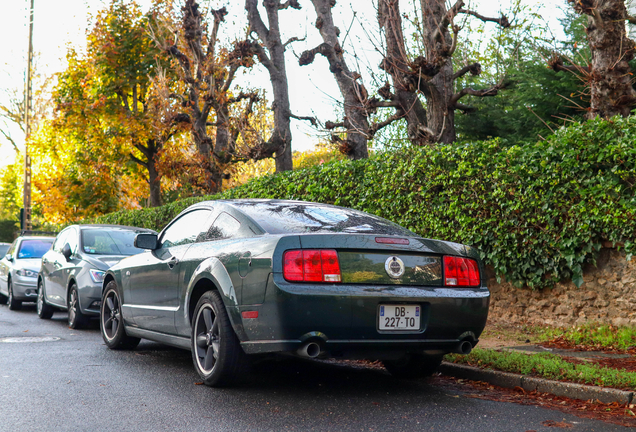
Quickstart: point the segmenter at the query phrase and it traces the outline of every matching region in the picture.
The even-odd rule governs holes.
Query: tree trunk
[[[204,163],[206,179],[205,178],[206,189],[211,193],[217,193],[220,189],[220,185],[217,184],[214,178],[218,177],[215,172],[217,169],[216,165],[212,156],[212,150],[213,146],[212,141],[207,132],[206,121],[207,123],[207,116],[196,116],[196,114],[192,117],[196,119],[192,125],[192,136],[199,155]]]
[[[433,138],[427,125],[427,113],[417,93],[417,82],[414,82],[414,76],[410,71],[402,29],[402,24],[398,0],[380,0],[378,14],[379,27],[384,28],[386,46],[386,56],[382,64],[383,69],[391,75],[395,95],[387,95],[383,96],[397,101],[400,113],[406,120],[409,139],[413,144],[420,145],[430,143]]]
[[[449,143],[454,141],[456,137],[454,118],[454,106],[451,108],[451,102],[454,92],[454,74],[451,48],[453,44],[447,21],[448,11],[445,0],[421,0],[422,18],[422,30],[427,59],[438,66],[439,70],[422,88],[427,101],[427,122],[428,126],[438,138],[438,142]],[[464,3],[460,1],[453,6],[458,10]],[[440,25],[446,21],[446,25]]]
[[[279,0],[265,0],[263,3],[267,13],[269,28],[264,25],[257,8],[257,0],[246,0],[245,7],[248,13],[248,18],[252,30],[256,32],[267,49],[268,56],[260,45],[257,49],[259,59],[268,71],[273,91],[274,131],[266,144],[269,148],[263,153],[268,154],[276,153],[275,159],[276,173],[293,169],[292,156],[292,138],[290,124],[290,118],[291,112],[290,108],[288,84],[284,54],[285,48],[281,40],[279,21],[279,10],[283,7]],[[288,2],[293,8],[300,8],[297,3]]]
[[[452,62],[448,58],[439,71],[424,88],[424,93],[427,100],[427,119],[428,127],[433,131],[438,142],[445,143],[451,143],[455,141],[456,137],[456,133],[454,120],[455,108],[452,104],[453,91],[454,85]]]
[[[634,56],[634,42],[627,38],[625,22],[627,15],[624,0],[599,0],[595,2],[588,1],[577,2],[574,7],[577,12],[588,14],[588,26],[586,30],[592,55],[590,67],[591,101],[591,109],[587,118],[601,116],[607,118],[617,115],[628,117],[636,101],[636,93],[632,86],[632,77],[629,62]]]
[[[148,163],[147,167],[148,171],[149,191],[149,207],[156,207],[161,206],[161,186],[160,177],[157,171],[156,166],[156,160],[155,162],[156,152],[153,156],[148,159]]]
[[[343,57],[343,50],[338,41],[338,31],[334,24],[331,9],[334,2],[330,0],[311,0],[318,16],[316,26],[319,30],[324,43],[315,49],[313,53],[319,52],[328,59],[331,71],[337,81],[340,92],[343,98],[345,115],[344,126],[347,131],[347,139],[344,144],[344,151],[350,159],[359,159],[368,158],[367,140],[371,137],[368,134],[369,128],[368,115],[365,105],[367,95],[363,85],[357,82],[359,75],[350,71]],[[310,64],[303,62],[303,56],[301,56],[301,64]]]

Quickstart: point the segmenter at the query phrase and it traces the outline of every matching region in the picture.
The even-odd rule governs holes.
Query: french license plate
[[[418,305],[380,305],[378,313],[378,326],[379,330],[391,331],[394,330],[420,330],[420,325],[421,307]]]

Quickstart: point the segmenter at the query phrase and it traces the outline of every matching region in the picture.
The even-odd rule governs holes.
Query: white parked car
[[[17,238],[0,261],[0,302],[6,301],[11,310],[21,309],[22,301],[35,302],[37,298],[37,279],[41,264],[41,258],[51,247],[55,238],[42,236],[25,235]]]

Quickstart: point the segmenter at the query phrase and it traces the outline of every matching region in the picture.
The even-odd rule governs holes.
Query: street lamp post
[[[24,170],[23,205],[24,210],[23,213],[22,228],[28,230],[32,230],[31,207],[31,160],[28,149],[28,144],[31,132],[32,89],[32,74],[33,52],[33,31],[34,9],[34,0],[30,0],[29,23],[29,38],[27,68],[25,91],[24,121],[25,125],[25,147]]]

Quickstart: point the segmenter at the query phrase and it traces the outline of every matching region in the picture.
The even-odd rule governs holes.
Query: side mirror
[[[8,254],[5,256],[8,261],[13,262],[14,260],[13,256],[9,254]]]
[[[62,249],[62,253],[64,257],[65,257],[67,261],[70,260],[72,253],[70,246],[67,242],[63,247]]]
[[[141,233],[137,234],[134,240],[134,246],[137,248],[151,250],[157,250],[158,237],[156,234],[148,233]]]

